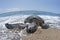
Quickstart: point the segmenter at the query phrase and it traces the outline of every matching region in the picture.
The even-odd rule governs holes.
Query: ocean
[[[5,27],[5,23],[23,23],[26,18],[32,15],[12,15],[8,16],[0,17],[0,40],[10,40],[14,38],[16,38],[16,39],[17,40],[18,37],[18,39],[22,39],[20,38],[22,37],[17,34],[11,31],[10,31]],[[46,15],[36,15],[44,19],[44,20],[47,25],[48,23],[51,28],[56,28],[60,29],[60,16],[56,16]]]

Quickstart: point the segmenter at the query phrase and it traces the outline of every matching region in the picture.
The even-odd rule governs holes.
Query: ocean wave
[[[19,35],[15,33],[10,31],[5,27],[5,23],[21,23],[19,22],[23,23],[26,17],[27,19],[27,17],[31,15],[15,15],[13,16],[1,17],[0,20],[0,40],[9,40],[14,38],[14,37],[18,38],[16,37],[21,37]],[[45,23],[49,24],[52,28],[56,28],[60,29],[60,17],[56,16],[51,16],[41,15],[37,15],[44,19]]]

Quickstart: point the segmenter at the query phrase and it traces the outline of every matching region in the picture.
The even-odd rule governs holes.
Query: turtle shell
[[[28,17],[24,20],[24,23],[30,23],[34,22],[38,25],[36,26],[42,26],[43,23],[44,25],[44,21],[41,17],[33,15]]]

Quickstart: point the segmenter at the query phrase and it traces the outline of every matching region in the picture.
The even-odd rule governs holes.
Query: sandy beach
[[[60,29],[53,28],[50,28],[46,29],[39,29],[34,33],[32,35],[26,36],[22,39],[25,40],[60,40]]]

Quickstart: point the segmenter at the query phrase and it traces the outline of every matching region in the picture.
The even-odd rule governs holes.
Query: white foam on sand
[[[14,40],[12,39],[16,40],[21,39],[21,36],[20,36],[16,33],[9,30],[5,27],[5,23],[23,23],[26,17],[27,19],[27,17],[31,15],[16,15],[14,16],[10,16],[4,17],[0,17],[0,40]],[[56,16],[50,16],[38,15],[39,16],[43,18],[45,22],[46,23],[50,25],[51,27],[60,29],[60,17]],[[22,34],[21,32],[20,34]]]

